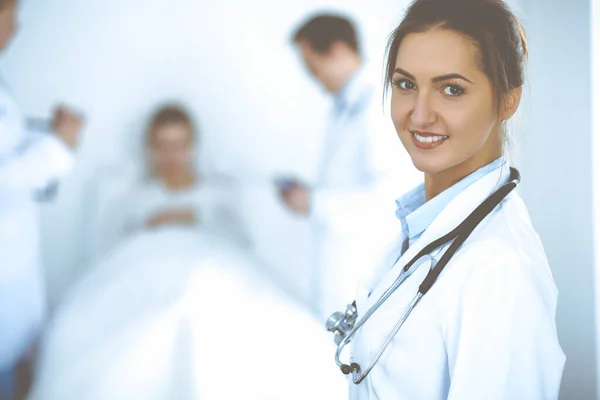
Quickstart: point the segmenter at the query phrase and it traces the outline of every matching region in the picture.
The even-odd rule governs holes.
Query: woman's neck
[[[472,173],[499,158],[502,156],[502,151],[489,153],[486,157],[474,157],[448,169],[435,173],[425,173],[425,189],[426,201],[430,200],[451,187]]]
[[[189,171],[182,172],[174,173],[167,175],[163,176],[161,180],[165,186],[169,189],[174,191],[183,190],[195,185],[197,180],[196,176],[193,172]]]

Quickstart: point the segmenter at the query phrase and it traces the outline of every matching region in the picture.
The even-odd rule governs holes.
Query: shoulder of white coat
[[[544,249],[540,239],[532,224],[527,208],[517,192],[512,192],[502,202],[490,216],[489,220],[482,226],[482,234],[474,236],[497,246],[499,250],[491,250],[493,251],[509,252],[510,254],[514,254],[521,260],[534,259],[536,264],[540,264],[544,266],[549,266]]]
[[[531,223],[527,209],[517,193],[512,192],[502,203],[473,233],[456,255],[456,265],[467,265],[471,269],[466,280],[483,280],[500,278],[496,285],[500,291],[503,286],[518,284],[521,288],[538,290],[547,298],[556,297],[557,291],[543,246]]]

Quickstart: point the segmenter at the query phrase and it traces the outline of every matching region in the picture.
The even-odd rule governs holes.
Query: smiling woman
[[[541,242],[532,227],[528,212],[518,194],[511,190],[519,181],[519,173],[508,165],[505,155],[506,132],[503,122],[512,117],[519,107],[524,79],[523,65],[527,52],[525,36],[519,22],[503,0],[415,0],[391,37],[388,51],[386,82],[391,92],[391,115],[398,135],[415,166],[425,174],[425,183],[398,199],[397,216],[402,225],[402,234],[378,269],[359,286],[355,303],[359,319],[338,350],[336,360],[345,374],[351,374],[355,399],[421,398],[434,399],[557,399],[565,358],[557,339],[555,320],[557,292]],[[342,364],[339,358],[344,344],[350,342],[350,363]]]
[[[511,89],[509,104],[505,99],[500,107],[495,103],[493,83],[476,63],[478,50],[477,45],[459,33],[442,29],[434,29],[426,32],[407,35],[398,49],[392,80],[392,116],[399,135],[417,168],[425,172],[433,192],[428,194],[428,198],[433,197],[471,172],[502,156],[503,133],[500,122],[515,113],[520,97],[521,86]],[[439,185],[438,175],[447,185]],[[436,148],[440,148],[436,152],[426,151]]]
[[[388,86],[392,86],[392,117],[399,135],[417,168],[426,173],[432,191],[427,198],[433,197],[471,172],[500,157],[505,150],[506,134],[502,123],[513,116],[519,106],[524,78],[522,64],[527,56],[527,45],[522,27],[501,1],[457,1],[470,9],[461,15],[457,14],[455,2],[440,4],[437,15],[450,15],[448,19],[430,20],[430,2],[416,2],[409,17],[394,33],[389,49],[386,78]],[[486,8],[495,8],[498,13],[483,14]],[[419,150],[429,150],[439,148],[435,153]],[[438,176],[445,184],[438,184]]]

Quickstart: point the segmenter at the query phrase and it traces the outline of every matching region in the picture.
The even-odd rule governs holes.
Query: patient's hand
[[[187,209],[175,209],[173,210],[168,210],[159,212],[154,215],[146,221],[146,226],[149,228],[156,228],[164,225],[177,224],[195,224],[197,221],[197,217],[194,211]]]

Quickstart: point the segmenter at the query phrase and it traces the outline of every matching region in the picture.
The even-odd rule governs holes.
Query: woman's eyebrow
[[[473,82],[462,75],[461,75],[457,73],[451,73],[432,78],[432,82],[436,82],[453,79],[460,79],[470,83],[473,84]],[[399,73],[407,77],[412,80],[416,80],[414,76],[410,73],[400,68],[395,68],[394,72]]]
[[[460,79],[470,83],[473,84],[473,82],[462,75],[455,73],[450,73],[452,74],[448,74],[436,77],[432,79],[432,82],[436,82],[453,79]]]

